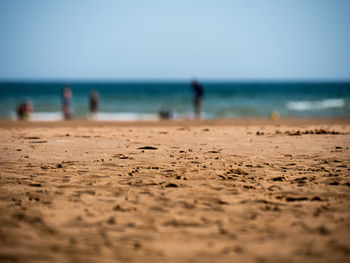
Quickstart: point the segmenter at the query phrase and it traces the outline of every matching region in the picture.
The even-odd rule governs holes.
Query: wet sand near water
[[[0,121],[0,262],[296,262],[350,262],[350,120],[311,120],[288,120],[277,122],[266,120],[228,120],[196,122],[157,122],[117,123],[78,121],[52,123]]]

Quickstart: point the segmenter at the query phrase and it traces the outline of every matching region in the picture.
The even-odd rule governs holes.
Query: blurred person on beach
[[[92,120],[93,119],[97,116],[96,115],[98,110],[99,99],[99,95],[97,91],[93,90],[90,93],[89,102],[89,106]]]
[[[19,120],[30,120],[32,112],[33,112],[33,108],[32,103],[28,100],[26,100],[18,105],[17,110],[17,115]]]
[[[64,118],[65,120],[69,120],[72,119],[72,113],[71,104],[72,92],[70,88],[67,85],[63,87],[62,92],[62,107]]]
[[[171,110],[165,109],[163,109],[158,112],[159,119],[164,120],[170,120],[174,118],[174,112]]]
[[[198,120],[200,118],[201,108],[201,103],[203,96],[203,89],[199,82],[197,80],[193,80],[195,81],[192,81],[192,89],[194,94],[194,98],[193,99],[195,116]]]

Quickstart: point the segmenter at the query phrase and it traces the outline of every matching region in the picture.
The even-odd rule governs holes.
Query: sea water
[[[62,120],[61,107],[61,92],[63,85],[69,85],[73,93],[72,106],[75,118],[90,118],[89,109],[89,93],[93,90],[97,91],[100,97],[99,104],[99,111],[95,118],[97,120],[117,120],[121,121],[144,120],[157,120],[159,111],[168,110],[172,112],[175,119],[193,118],[193,96],[190,82],[74,82],[0,82],[0,119],[16,119],[16,105],[25,100],[30,100],[34,106],[33,120]],[[281,117],[350,117],[350,82],[325,83],[319,82],[214,82],[202,82],[204,93],[202,104],[202,117],[206,119],[223,118],[266,117],[273,111],[277,111]]]

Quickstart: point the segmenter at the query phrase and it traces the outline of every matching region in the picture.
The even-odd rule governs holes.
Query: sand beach
[[[350,119],[301,119],[273,121],[265,119],[240,120],[151,122],[94,122],[79,120],[60,122],[34,122],[0,121],[0,262],[350,262]]]

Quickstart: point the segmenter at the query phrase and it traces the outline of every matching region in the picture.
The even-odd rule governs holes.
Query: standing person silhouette
[[[203,96],[203,89],[199,82],[197,80],[193,80],[195,81],[192,81],[192,87],[194,95],[193,101],[194,105],[194,109],[195,117],[198,119],[200,119],[201,107],[201,103]]]
[[[69,86],[65,85],[62,90],[62,107],[64,118],[65,120],[69,120],[72,119],[72,113],[71,104],[72,92]]]
[[[96,90],[92,90],[90,94],[89,102],[91,117],[93,119],[97,118],[96,117],[96,116],[98,109],[99,99],[99,95]]]
[[[19,104],[16,111],[17,111],[17,115],[19,120],[29,120],[31,119],[31,115],[33,111],[33,107],[32,103],[28,100],[25,101]]]

